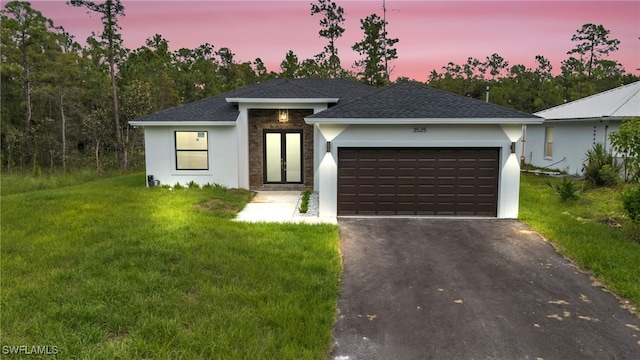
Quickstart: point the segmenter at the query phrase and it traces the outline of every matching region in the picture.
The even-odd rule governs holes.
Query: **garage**
[[[338,215],[411,215],[437,216],[473,216],[496,217],[498,204],[498,183],[500,168],[500,148],[389,148],[343,147],[338,149],[338,168],[337,211]]]
[[[353,101],[342,103],[306,117],[304,122],[314,126],[316,177],[315,182],[319,196],[319,213],[321,217],[352,216],[436,216],[502,218],[518,218],[520,166],[515,150],[525,144],[519,142],[525,125],[542,123],[542,119],[536,116],[411,82],[399,82]]]

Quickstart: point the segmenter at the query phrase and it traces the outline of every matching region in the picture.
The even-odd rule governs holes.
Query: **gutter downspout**
[[[521,138],[522,146],[522,150],[520,160],[520,165],[522,168],[525,164],[525,152],[526,134],[527,126],[528,125],[524,124],[522,126],[522,140]]]

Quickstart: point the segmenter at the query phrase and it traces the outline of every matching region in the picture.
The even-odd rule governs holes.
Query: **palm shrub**
[[[621,168],[612,154],[606,150],[603,144],[599,143],[595,143],[593,148],[587,151],[584,166],[584,170],[585,178],[595,186],[614,186],[620,182],[620,178],[619,173]]]
[[[578,185],[578,183],[568,177],[563,177],[561,180],[553,182],[549,181],[548,184],[552,189],[555,194],[560,197],[561,201],[573,200],[577,200],[583,192],[584,188],[583,186]]]

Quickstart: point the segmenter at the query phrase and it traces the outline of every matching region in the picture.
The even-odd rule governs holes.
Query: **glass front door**
[[[264,183],[302,183],[302,131],[298,130],[265,130],[264,137]]]

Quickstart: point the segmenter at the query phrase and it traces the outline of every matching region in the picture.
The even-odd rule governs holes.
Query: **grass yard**
[[[250,192],[218,188],[177,190],[146,188],[144,174],[132,174],[51,189],[33,191],[7,182],[9,189],[1,198],[1,289],[0,346],[55,346],[59,358],[101,358],[264,359],[325,359],[330,348],[339,289],[340,263],[337,227],[326,225],[249,224],[229,220],[251,197]]]
[[[520,207],[520,219],[529,225],[554,244],[559,252],[570,258],[581,267],[590,271],[611,290],[620,296],[630,300],[636,308],[640,308],[640,226],[632,224],[630,220],[624,217],[620,198],[621,188],[599,188],[587,190],[582,197],[574,201],[561,202],[559,198],[553,194],[546,181],[555,179],[523,173],[521,180]]]

